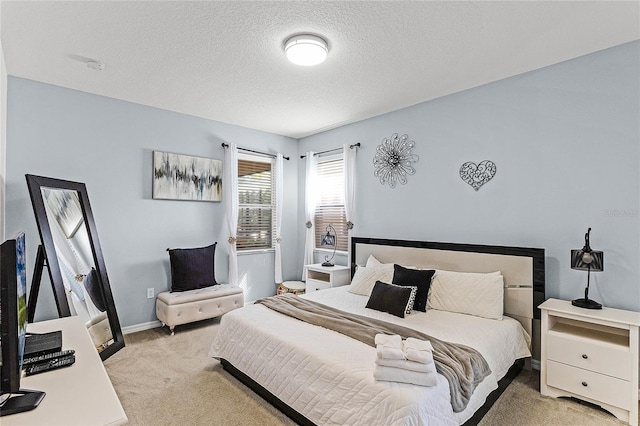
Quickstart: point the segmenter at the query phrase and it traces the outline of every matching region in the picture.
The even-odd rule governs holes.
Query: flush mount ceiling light
[[[291,37],[285,41],[285,50],[287,57],[292,63],[303,66],[313,66],[321,63],[326,59],[328,52],[328,46],[326,41],[320,37],[307,34],[304,34]]]

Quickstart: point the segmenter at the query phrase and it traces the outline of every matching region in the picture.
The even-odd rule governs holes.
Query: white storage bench
[[[220,284],[209,287],[181,292],[162,292],[157,295],[156,304],[156,315],[161,322],[169,327],[173,336],[175,326],[220,316],[227,312],[244,306],[244,297],[243,290],[239,287],[228,284]]]

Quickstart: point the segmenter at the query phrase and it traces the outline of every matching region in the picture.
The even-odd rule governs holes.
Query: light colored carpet
[[[479,426],[507,425],[512,426],[617,426],[628,424],[619,420],[609,413],[597,408],[566,398],[554,398],[543,396],[539,393],[539,370],[527,371],[523,370],[509,386],[479,424]]]
[[[227,373],[217,361],[208,357],[209,348],[220,321],[216,319],[177,327],[175,336],[171,336],[166,328],[158,328],[131,334],[125,336],[126,347],[105,361],[105,366],[131,425],[155,426],[168,425],[296,425],[292,421]],[[574,401],[544,397],[539,394],[537,372],[523,371],[507,389],[481,422],[480,426],[505,425],[513,426],[564,425],[596,425],[601,426],[625,424],[609,414]]]

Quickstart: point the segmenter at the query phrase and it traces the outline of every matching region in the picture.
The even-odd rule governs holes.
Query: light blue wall
[[[283,226],[283,278],[298,280],[302,269],[304,180],[304,163],[298,155],[310,149],[320,151],[359,141],[357,186],[358,190],[355,235],[362,236],[543,247],[547,252],[547,296],[569,299],[581,296],[587,276],[569,268],[569,250],[581,247],[586,227],[592,227],[592,248],[605,251],[605,272],[593,274],[591,296],[609,306],[640,310],[640,141],[640,42],[635,42],[305,138],[297,145],[294,139],[11,77],[8,88],[6,235],[25,229],[31,270],[39,239],[24,177],[28,173],[86,182],[118,310],[124,327],[155,320],[153,300],[146,299],[146,288],[153,287],[158,292],[168,288],[167,247],[195,246],[219,241],[216,276],[223,281],[227,276],[224,206],[220,203],[151,200],[151,151],[160,150],[222,159],[221,140],[265,151],[279,151],[292,158],[285,165],[285,207]],[[416,142],[417,172],[406,185],[391,189],[374,179],[372,160],[377,144],[393,133],[407,134]],[[239,256],[239,272],[248,281],[247,301],[273,293],[273,253]],[[498,168],[496,177],[477,192],[461,181],[457,171],[464,161],[494,160]],[[37,321],[56,316],[50,287],[44,279],[36,317]],[[346,264],[346,258],[337,255],[337,263]]]
[[[445,97],[305,138],[300,141],[300,152],[338,147],[345,143],[363,143],[357,154],[357,206],[354,235],[361,236],[470,243],[540,247],[546,250],[547,296],[568,299],[582,297],[587,273],[570,270],[570,250],[582,247],[587,228],[592,227],[591,248],[605,251],[605,272],[592,274],[591,298],[613,307],[640,310],[640,202],[640,105],[640,41],[621,46]],[[381,185],[375,177],[372,161],[377,144],[394,133],[406,134],[417,143],[414,152],[420,156],[416,174],[394,189]],[[498,164],[496,177],[476,192],[459,178],[458,170],[465,161],[479,162],[486,159]],[[303,215],[304,167],[299,168],[299,215]],[[299,247],[303,247],[304,234],[300,234]]]
[[[6,226],[8,236],[22,229],[26,232],[30,279],[39,238],[24,175],[33,174],[86,183],[121,324],[129,327],[155,320],[154,299],[146,299],[146,289],[152,287],[156,294],[169,288],[169,266],[166,248],[202,246],[217,240],[216,277],[221,282],[228,278],[226,221],[223,203],[153,200],[151,192],[152,151],[156,150],[221,159],[225,156],[220,142],[235,142],[240,146],[268,152],[281,152],[292,159],[285,162],[285,183],[283,229],[283,273],[285,279],[293,279],[296,268],[297,214],[297,143],[294,139],[67,89],[9,76],[8,97]],[[273,252],[239,256],[239,278],[249,277],[245,299],[250,300],[275,294]],[[57,316],[49,281],[44,278],[36,312],[36,321]]]

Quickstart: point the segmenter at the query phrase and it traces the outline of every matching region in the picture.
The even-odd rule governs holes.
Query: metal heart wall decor
[[[477,164],[470,161],[464,163],[461,167],[459,173],[462,180],[471,186],[476,191],[495,176],[497,169],[496,164],[489,160],[485,160]]]

